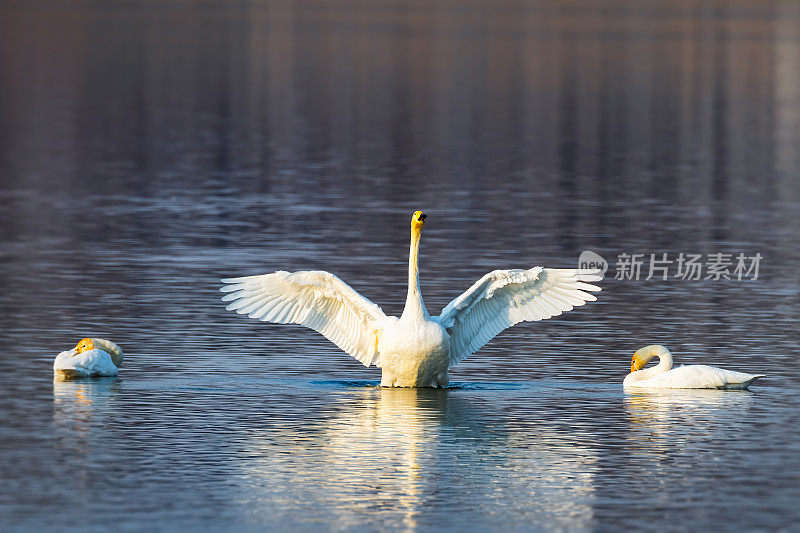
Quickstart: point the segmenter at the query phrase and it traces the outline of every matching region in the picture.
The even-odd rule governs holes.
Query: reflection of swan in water
[[[674,390],[626,392],[624,398],[629,421],[627,430],[621,433],[627,443],[620,451],[611,468],[625,481],[628,492],[640,495],[634,505],[652,508],[653,513],[641,513],[633,527],[655,516],[662,517],[664,498],[679,490],[684,501],[707,494],[711,485],[746,482],[739,472],[737,449],[745,445],[754,427],[749,411],[755,395],[745,391],[703,390]],[[738,439],[745,439],[745,443],[737,443]]]
[[[91,454],[103,449],[101,443],[94,441],[100,439],[104,431],[100,428],[107,420],[120,386],[119,380],[115,378],[101,378],[90,380],[63,380],[56,377],[53,382],[54,409],[53,414],[54,428],[58,435],[60,442],[81,453]]]
[[[328,417],[316,417],[310,428],[296,418],[271,421],[274,426],[253,431],[240,463],[257,505],[245,505],[278,521],[280,513],[303,513],[303,507],[330,509],[329,519],[344,529],[359,527],[365,515],[378,516],[385,526],[410,528],[447,524],[453,527],[480,527],[472,521],[476,516],[490,521],[497,512],[519,513],[520,520],[542,520],[559,527],[588,528],[592,517],[593,490],[592,483],[597,466],[596,453],[579,439],[543,418],[534,421],[531,427],[513,429],[506,425],[507,418],[481,400],[487,397],[476,391],[387,388],[363,388],[336,392],[339,399]]]
[[[625,393],[625,403],[631,422],[629,438],[642,453],[651,454],[660,451],[670,451],[698,445],[698,437],[713,434],[718,438],[736,439],[744,429],[743,423],[752,402],[752,394],[748,392],[728,392],[721,390],[707,390],[678,389]]]

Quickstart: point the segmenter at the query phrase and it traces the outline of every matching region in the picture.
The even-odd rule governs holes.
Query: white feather
[[[438,319],[451,336],[450,363],[454,365],[473,353],[502,331],[524,320],[540,320],[556,316],[588,301],[596,300],[595,296],[584,291],[601,291],[600,287],[581,282],[577,280],[598,281],[602,278],[592,271],[565,269],[545,269],[540,266],[525,270],[496,270],[485,275],[462,294],[445,307]],[[509,312],[517,307],[521,312]]]
[[[419,288],[418,254],[421,231],[425,217],[419,210],[412,217],[408,292],[405,309],[401,318],[387,317],[379,307],[362,296],[333,274],[324,271],[276,272],[270,274],[223,279],[222,300],[227,303],[226,309],[268,322],[301,324],[315,330],[367,366],[374,364],[382,369],[381,384],[391,386],[445,386],[449,381],[448,372],[451,367],[478,349],[503,330],[519,322],[540,320],[555,316],[596,299],[590,292],[601,290],[591,283],[602,279],[595,271],[533,268],[526,270],[496,270],[486,275],[446,307],[438,317],[431,317],[425,308]]]
[[[292,273],[279,271],[265,275],[223,279],[224,286],[220,290],[228,293],[222,300],[232,302],[226,308],[256,319],[278,323],[292,323],[306,326],[319,332],[343,350],[367,366],[373,363],[376,357],[375,336],[386,318],[380,307],[365,298],[333,274],[323,271],[301,271]]]
[[[705,365],[689,365],[672,368],[673,363],[672,356],[668,349],[661,345],[650,345],[636,351],[632,360],[642,369],[634,371],[627,375],[623,382],[624,388],[665,389],[746,389],[757,379],[764,376],[732,371]],[[652,357],[657,357],[659,361],[658,365],[648,368],[642,368]]]
[[[93,349],[84,351],[78,354],[75,349],[62,352],[55,358],[53,367],[55,375],[69,378],[86,377],[118,376],[118,368],[114,363],[110,354],[101,349]]]

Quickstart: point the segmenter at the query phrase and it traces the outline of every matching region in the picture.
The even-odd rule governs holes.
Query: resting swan
[[[670,351],[662,345],[651,345],[639,349],[634,353],[631,364],[631,373],[627,375],[623,382],[623,387],[629,387],[663,389],[746,389],[757,379],[764,376],[731,371],[704,365],[689,365],[672,368],[673,363]],[[654,368],[642,369],[653,357],[659,357],[659,363]]]
[[[54,362],[54,372],[56,376],[65,378],[86,377],[117,376],[123,359],[123,352],[119,346],[108,340],[93,338],[84,338],[71,350],[59,353]]]
[[[333,274],[323,271],[276,272],[263,275],[222,279],[225,284],[220,290],[227,293],[221,300],[231,302],[226,308],[262,321],[299,324],[314,329],[366,366],[375,365],[382,369],[381,385],[401,387],[447,386],[448,370],[481,347],[503,330],[520,322],[547,319],[596,299],[589,291],[600,291],[599,287],[584,282],[601,280],[595,271],[534,268],[527,270],[496,270],[485,275],[465,292],[447,305],[439,316],[431,317],[422,300],[419,283],[418,256],[422,228],[426,217],[420,210],[412,215],[407,298],[401,318],[387,317],[379,307],[361,295]]]

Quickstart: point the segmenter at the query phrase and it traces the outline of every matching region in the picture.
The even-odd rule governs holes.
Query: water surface
[[[142,529],[156,524],[165,529],[572,529],[791,528],[800,518],[800,368],[796,353],[800,320],[800,68],[800,10],[791,2],[723,4],[655,2],[393,3],[242,2],[230,7],[216,2],[11,3],[0,4],[0,515],[8,529]],[[379,370],[365,368],[309,329],[261,324],[225,311],[217,290],[219,277],[316,268],[333,271],[392,315],[401,313],[404,300],[409,216],[417,208],[429,214],[422,243],[421,274],[425,302],[434,314],[489,269],[536,265],[573,267],[581,250],[593,250],[613,262],[599,301],[552,320],[510,329],[453,370],[449,390],[398,390],[378,388]],[[620,387],[634,349],[656,341],[670,346],[677,360],[767,374],[750,392],[693,391],[625,394]],[[615,280],[614,260],[620,253],[761,253],[758,280]],[[127,352],[120,379],[52,382],[52,358],[84,336],[110,337]]]

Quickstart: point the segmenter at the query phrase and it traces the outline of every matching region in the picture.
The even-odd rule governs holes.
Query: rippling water
[[[146,527],[325,529],[620,529],[792,528],[800,518],[800,367],[796,352],[800,319],[800,11],[793,2],[673,2],[393,3],[242,2],[233,7],[213,2],[9,2],[0,5],[0,524],[6,529]],[[535,265],[574,267],[581,251],[591,249],[613,262],[598,302],[549,321],[515,327],[455,368],[450,390],[382,390],[378,370],[364,368],[311,330],[251,322],[225,311],[217,290],[219,276],[314,268],[332,270],[392,315],[403,310],[409,213],[420,207],[430,214],[422,242],[421,275],[426,304],[434,314],[489,269]],[[625,394],[620,387],[634,349],[654,341],[670,345],[679,363],[705,363],[768,375],[749,392],[691,391]],[[616,280],[615,259],[622,253],[761,253],[758,280]],[[52,382],[52,358],[84,336],[108,337],[122,345],[127,354],[120,378]]]

